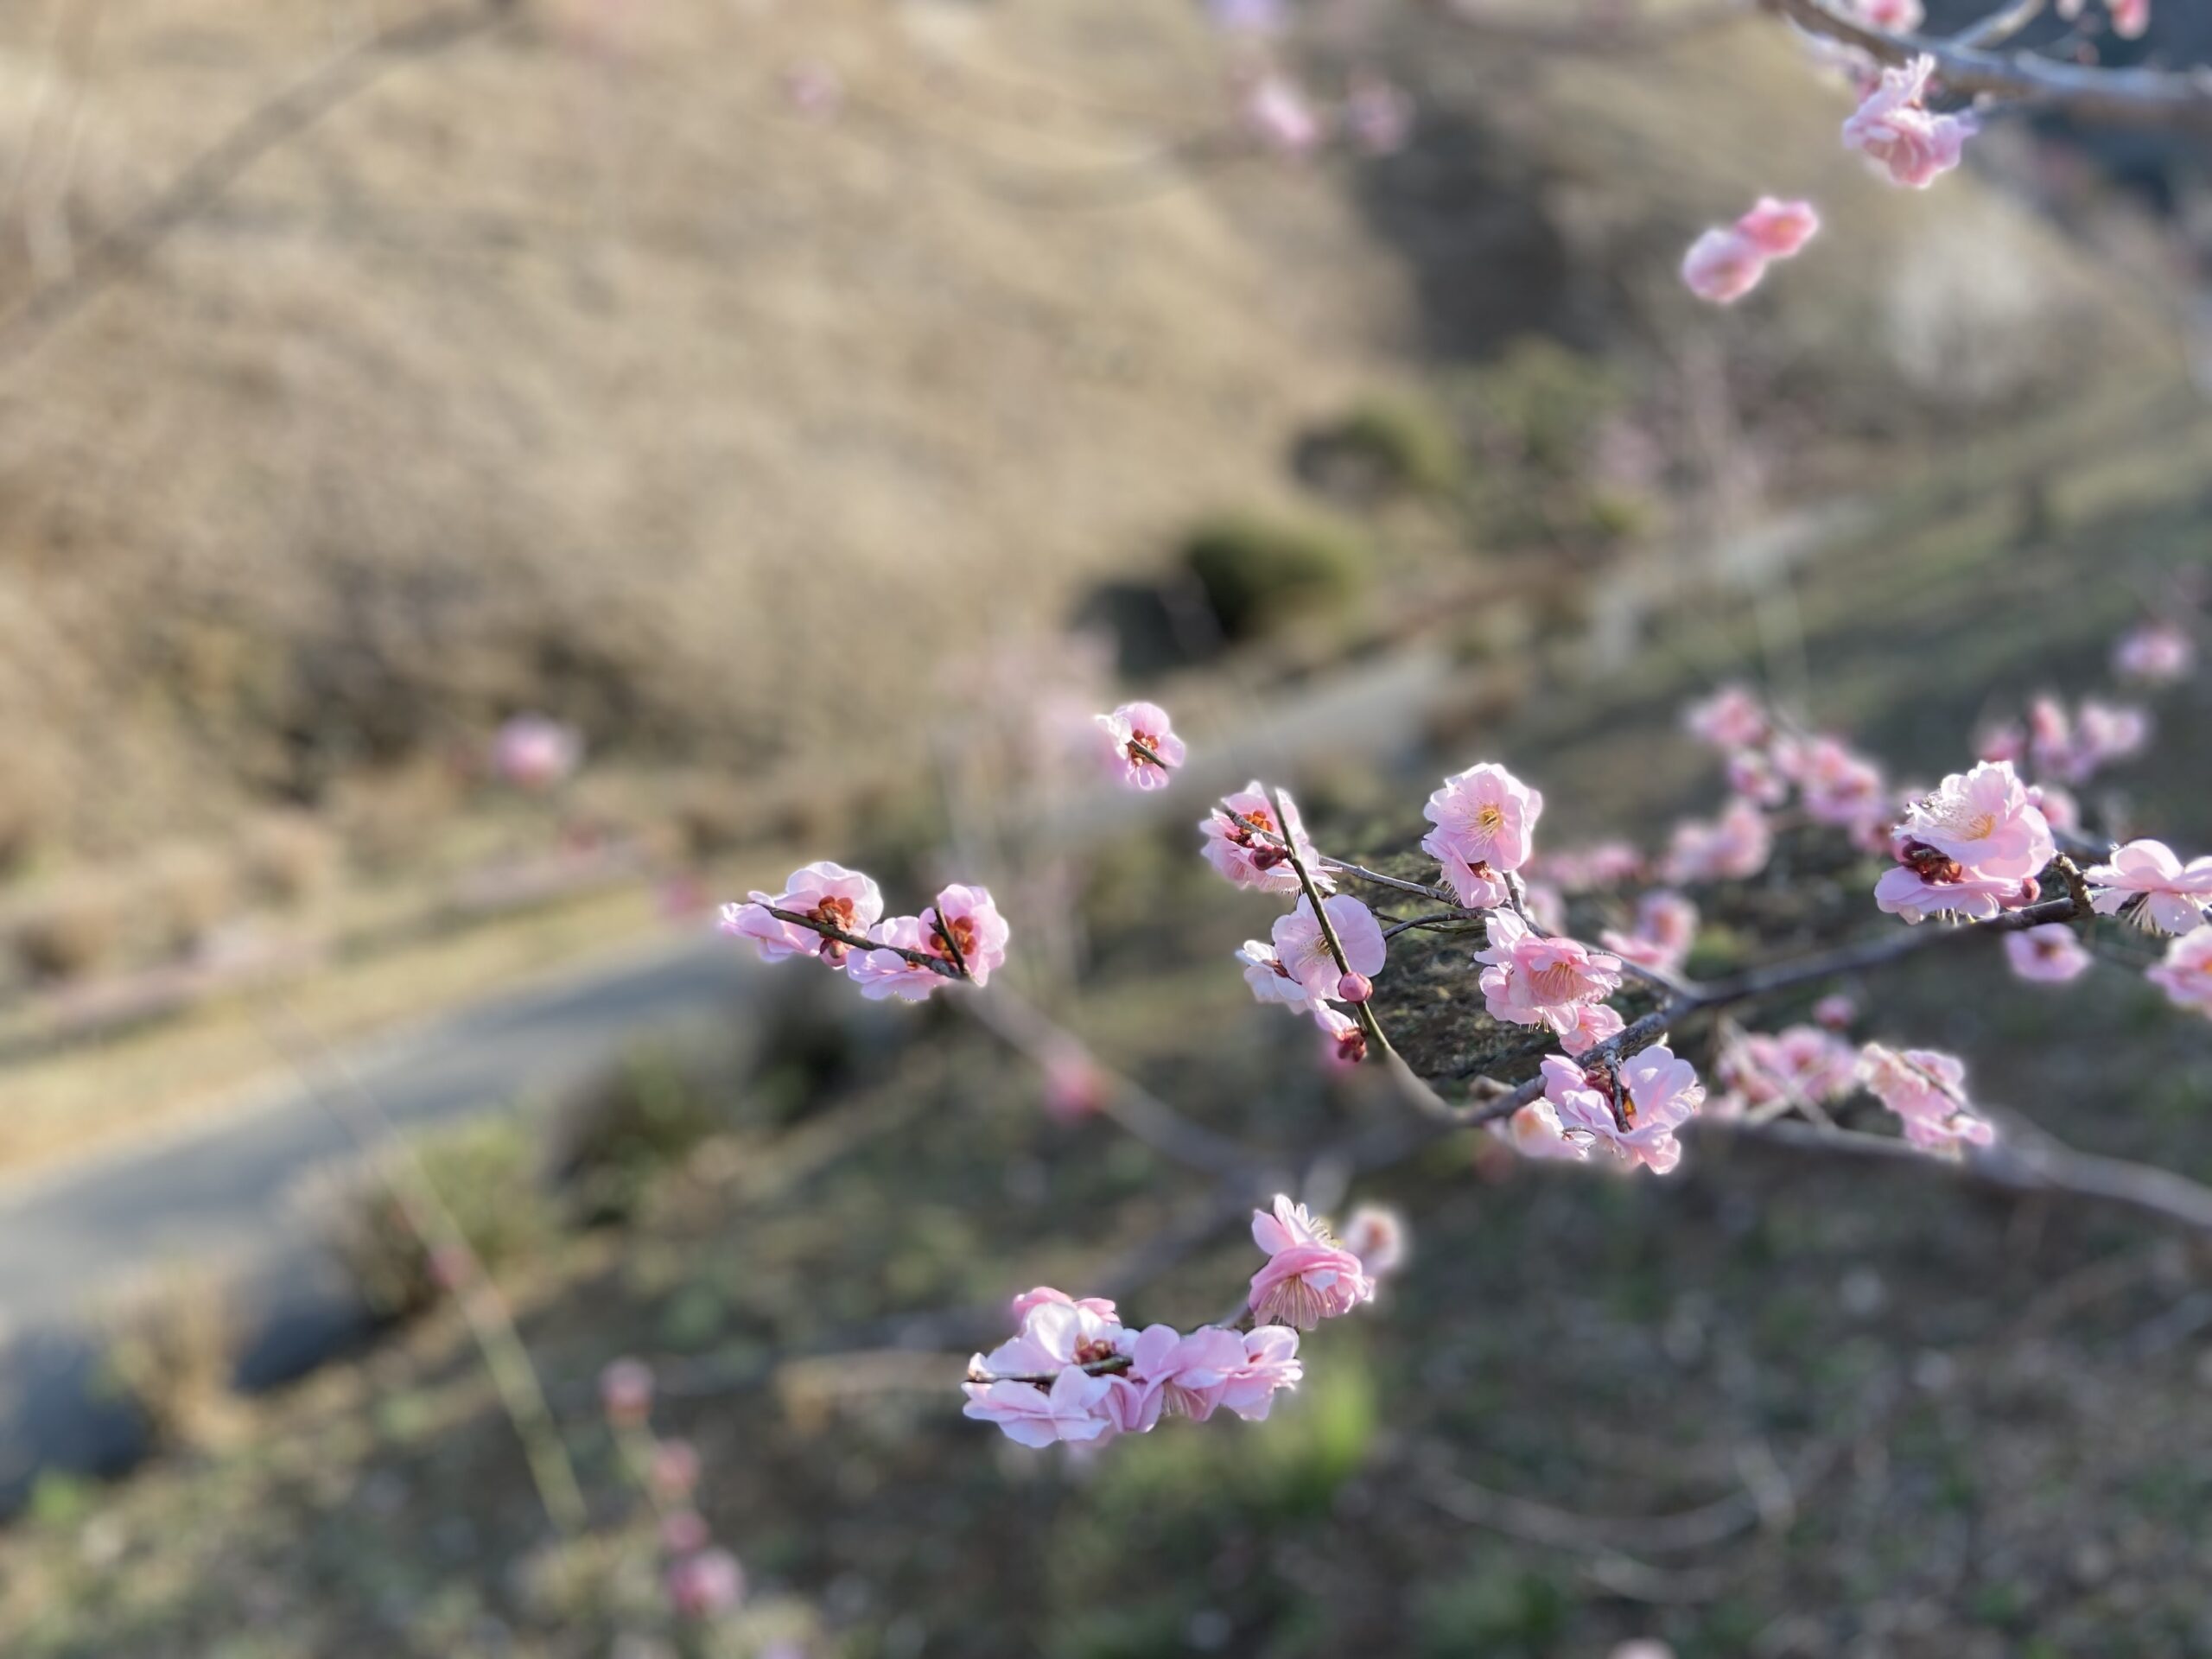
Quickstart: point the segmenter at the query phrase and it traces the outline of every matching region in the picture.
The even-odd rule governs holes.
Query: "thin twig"
[[[967,979],[963,966],[957,968],[944,957],[925,951],[884,944],[848,931],[810,916],[755,900],[749,901],[777,919],[812,931],[823,938],[862,951],[889,950],[914,965],[925,968],[949,978]],[[942,925],[935,931],[938,937],[947,938],[947,931]]]
[[[1341,976],[1350,976],[1353,972],[1335,928],[1324,906],[1324,899],[1291,836],[1285,836],[1286,853]],[[1352,1004],[1355,1016],[1370,1041],[1376,1046],[1377,1059],[1397,1061],[1396,1052],[1383,1032],[1366,997]],[[1290,819],[1283,791],[1274,791],[1276,810],[1287,826]]]

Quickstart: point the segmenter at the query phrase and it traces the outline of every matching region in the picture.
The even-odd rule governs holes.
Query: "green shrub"
[[[1300,444],[1300,470],[1311,482],[1364,498],[1395,493],[1446,498],[1457,492],[1464,474],[1461,439],[1441,411],[1429,403],[1411,396],[1376,396],[1359,402],[1339,421],[1308,435]]]
[[[1208,520],[1193,531],[1185,547],[1184,560],[1230,640],[1257,639],[1294,616],[1326,611],[1348,604],[1366,587],[1372,575],[1372,551],[1357,532],[1335,520],[1314,516],[1273,516],[1238,512]]]
[[[1475,373],[1466,391],[1475,426],[1489,441],[1488,447],[1516,454],[1523,464],[1555,478],[1573,477],[1583,470],[1601,423],[1624,405],[1626,392],[1617,372],[1606,363],[1540,336],[1516,340],[1494,364]]]
[[[640,1048],[566,1097],[556,1110],[551,1129],[550,1165],[556,1177],[572,1190],[583,1218],[594,1223],[619,1220],[632,1213],[651,1176],[684,1157],[717,1126],[717,1116],[702,1066],[687,1066],[664,1048]]]

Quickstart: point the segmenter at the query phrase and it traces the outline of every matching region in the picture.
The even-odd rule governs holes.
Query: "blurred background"
[[[2151,615],[2193,620],[2208,558],[2212,181],[2202,142],[2005,118],[1934,191],[1893,190],[1836,142],[1852,99],[1777,23],[1735,5],[1348,0],[13,0],[0,22],[0,1650],[11,1656],[690,1656],[1601,1655],[1640,1637],[1693,1655],[2212,1655],[2212,1254],[2147,1222],[1896,1171],[1698,1142],[1678,1177],[1630,1184],[1503,1163],[1461,1138],[1375,1169],[1314,1154],[1401,1114],[1246,992],[1229,954],[1277,913],[1193,856],[1206,799],[1255,775],[1293,785],[1331,852],[1405,849],[1437,776],[1495,758],[1545,791],[1553,845],[1622,836],[1649,850],[1722,784],[1676,718],[1682,700],[1743,678],[1914,776],[1940,776],[2031,695],[2105,688],[2113,639]],[[1306,1385],[1266,1423],[1179,1427],[1090,1459],[1025,1452],[958,1414],[961,1367],[1030,1284],[1118,1294],[1132,1323],[1216,1318],[1252,1269],[1224,1187],[1107,1121],[1103,1061],[1331,1208],[1386,1201],[1410,1218],[1413,1254],[1374,1313],[1309,1338]],[[1855,989],[1873,1032],[1966,1054],[1979,1088],[2079,1146],[2212,1178],[2212,1040],[2134,976],[2100,976],[2061,1002],[1963,957]],[[871,871],[900,911],[948,879],[987,882],[1014,923],[1014,1041],[945,1006],[887,1007],[715,935],[713,907],[823,856]],[[602,1414],[601,1368],[633,1354],[658,1379],[651,1430],[696,1450],[696,1510],[745,1586],[675,1585],[639,1436]],[[2161,693],[2155,757],[2099,783],[2108,822],[2212,847],[2204,690]],[[1700,307],[1675,276],[1689,239],[1766,192],[1815,198],[1827,228],[1738,308]],[[1169,705],[1194,757],[1165,797],[1116,792],[1078,748],[1089,714],[1138,694]],[[2124,59],[2212,58],[2212,16],[2170,0]]]

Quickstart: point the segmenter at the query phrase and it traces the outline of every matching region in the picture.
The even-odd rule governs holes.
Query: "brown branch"
[[[1924,54],[1934,59],[1945,89],[1967,97],[1986,96],[2016,103],[2059,107],[2085,118],[2117,124],[2171,126],[2212,131],[2212,68],[2171,72],[2144,68],[2093,67],[2067,64],[2023,51],[2003,53],[1957,41],[1875,29],[1847,14],[1834,0],[1758,0],[1765,9],[1815,36],[1859,49],[1885,65],[1902,66]]]
[[[1350,976],[1353,971],[1325,906],[1323,898],[1288,830],[1290,817],[1283,790],[1274,791],[1275,807],[1285,825],[1284,843],[1287,855],[1342,977]],[[1357,1021],[1376,1050],[1376,1058],[1403,1066],[1366,998],[1351,1004]]]
[[[958,968],[942,957],[923,951],[883,944],[847,931],[804,913],[792,912],[757,900],[747,901],[777,919],[812,931],[824,938],[864,951],[887,950],[917,966],[926,968],[946,977],[965,980],[964,963]],[[945,930],[939,926],[938,937],[946,937]]]

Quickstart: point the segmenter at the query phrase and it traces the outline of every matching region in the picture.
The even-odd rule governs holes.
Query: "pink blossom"
[[[1246,129],[1266,148],[1289,158],[1300,158],[1313,152],[1326,136],[1324,124],[1302,89],[1285,75],[1270,72],[1255,79],[1245,90],[1241,111]]]
[[[1730,752],[1764,747],[1771,734],[1771,724],[1764,705],[1751,691],[1739,684],[1729,683],[1707,698],[1689,705],[1684,712],[1684,723],[1692,734],[1715,747]]]
[[[2171,941],[2163,961],[2147,969],[2145,978],[2161,988],[2173,1004],[2212,1017],[2212,928],[2202,928]]]
[[[1713,304],[1732,305],[1754,289],[1763,279],[1770,258],[1757,242],[1736,228],[1711,227],[1703,232],[1688,249],[1680,269],[1682,282],[1696,297]]]
[[[1294,912],[1276,920],[1272,931],[1274,952],[1282,969],[1313,1000],[1338,999],[1342,974],[1310,900],[1301,895]],[[1349,972],[1370,977],[1385,965],[1386,946],[1378,922],[1365,904],[1349,895],[1341,894],[1324,899],[1323,912],[1338,937]]]
[[[2147,623],[2122,637],[2115,645],[2113,660],[2115,671],[2123,677],[2153,684],[2173,683],[2188,677],[2193,668],[2195,645],[2190,632],[2177,623],[2161,620]]]
[[[1334,1064],[1344,1066],[1357,1065],[1367,1057],[1367,1039],[1363,1027],[1357,1020],[1325,1003],[1311,1003],[1311,1016],[1325,1037],[1325,1053]]]
[[[1976,740],[1975,753],[1978,760],[1991,762],[2017,762],[2027,757],[2029,751],[2028,734],[2018,721],[2001,721],[1985,728]]]
[[[2039,874],[2055,855],[2056,848],[2047,821],[2029,799],[2025,789],[2009,762],[1981,762],[1969,772],[1948,776],[1940,788],[1909,808],[1899,833],[1948,857],[1970,877],[2018,881]]]
[[[1618,1090],[1605,1067],[1586,1071],[1571,1058],[1547,1055],[1541,1066],[1546,1097],[1555,1110],[1564,1136],[1593,1146],[1605,1145],[1624,1160],[1664,1175],[1678,1165],[1681,1151],[1673,1132],[1696,1113],[1706,1096],[1694,1067],[1656,1044],[1620,1065]]]
[[[1931,915],[1947,915],[1970,921],[1988,921],[2005,911],[2033,903],[2039,891],[2034,879],[2017,881],[1980,875],[1922,842],[1901,839],[1893,847],[1899,863],[1881,876],[1873,893],[1878,908],[1915,925]]]
[[[1488,1126],[1492,1134],[1522,1155],[1533,1160],[1587,1160],[1589,1147],[1588,1139],[1568,1136],[1556,1109],[1548,1099],[1540,1100],[1517,1110],[1505,1122],[1493,1121]]]
[[[577,770],[584,755],[582,736],[572,728],[539,714],[525,713],[514,715],[501,725],[493,739],[492,758],[493,771],[505,782],[524,790],[542,791],[565,780]]]
[[[1054,1043],[1046,1052],[1042,1065],[1046,1109],[1051,1116],[1065,1124],[1078,1122],[1096,1114],[1103,1105],[1111,1084],[1081,1044],[1071,1042]]]
[[[1909,67],[1885,68],[1859,108],[1846,122],[1841,133],[1846,147],[1862,150],[1898,185],[1923,189],[1961,162],[1965,140],[1979,130],[1972,115],[1937,115],[1927,111],[1923,102],[1936,66],[1934,58],[1923,54]]]
[[[1557,888],[1542,880],[1530,880],[1526,884],[1520,912],[1530,923],[1548,932],[1557,933],[1565,931],[1567,907],[1564,897]]]
[[[889,918],[869,930],[868,937],[879,949],[851,954],[845,972],[869,1001],[893,997],[910,1001],[921,1001],[950,982],[948,977],[899,953],[905,951],[934,954],[925,947],[922,918],[909,916]]]
[[[738,1605],[744,1594],[744,1576],[736,1558],[725,1549],[708,1548],[678,1560],[669,1570],[666,1583],[668,1595],[677,1612],[687,1618],[702,1619],[724,1612]]]
[[[2124,39],[2139,39],[2146,34],[2150,27],[2152,10],[2151,0],[2107,0],[2115,34]]]
[[[1519,869],[1530,855],[1535,826],[1542,810],[1542,794],[1526,786],[1500,765],[1482,763],[1447,778],[1424,806],[1424,817],[1436,826],[1421,842],[1421,849],[1438,858],[1462,905],[1471,908],[1493,908],[1510,897],[1500,876]]]
[[[1821,228],[1821,219],[1812,203],[1801,200],[1783,200],[1762,195],[1752,209],[1738,219],[1734,229],[1770,259],[1791,257],[1797,254]]]
[[[1848,995],[1838,993],[1824,996],[1815,1003],[1812,1013],[1816,1024],[1833,1031],[1847,1030],[1855,1020],[1859,1013],[1857,1002]]]
[[[1513,912],[1497,909],[1486,919],[1490,949],[1476,954],[1476,961],[1488,964],[1479,977],[1486,1007],[1491,1017],[1520,1025],[1546,1024],[1556,1032],[1570,1029],[1580,1021],[1575,1005],[1603,1000],[1618,989],[1622,979],[1619,958],[1568,939],[1536,934]]]
[[[1247,1421],[1264,1421],[1269,1414],[1274,1395],[1286,1389],[1294,1389],[1302,1379],[1302,1364],[1297,1357],[1300,1338],[1297,1332],[1279,1325],[1263,1325],[1244,1335],[1245,1359],[1243,1366],[1227,1373],[1219,1403],[1225,1408]]]
[[[2081,781],[2069,719],[2063,705],[2052,697],[2040,696],[2031,702],[2028,713],[2028,755],[2039,772]]]
[[[1726,761],[1726,778],[1732,792],[1759,806],[1770,809],[1781,806],[1789,797],[1789,783],[1769,752],[1748,748],[1728,755]]]
[[[1903,1123],[1905,1140],[1923,1150],[1955,1157],[1964,1143],[1987,1146],[1994,1140],[1993,1128],[1970,1108],[1963,1090],[1964,1065],[1955,1057],[1937,1052],[1915,1049],[1898,1052],[1870,1042],[1859,1052],[1859,1078]]]
[[[1680,969],[1694,943],[1699,922],[1698,907],[1682,894],[1671,889],[1658,889],[1643,895],[1638,901],[1633,931],[1625,934],[1610,929],[1600,934],[1601,943],[1624,960],[1666,973]]]
[[[1166,788],[1170,781],[1170,770],[1184,764],[1187,746],[1172,730],[1167,712],[1150,702],[1132,702],[1093,719],[1106,736],[1105,759],[1116,775],[1124,785],[1141,790]]]
[[[2071,930],[2062,924],[2051,923],[2010,933],[2005,939],[2005,950],[2013,972],[2022,979],[2035,982],[2063,983],[2072,980],[2092,966],[2092,959]]]
[[[980,887],[953,885],[940,891],[936,906],[924,912],[920,918],[926,943],[923,947],[933,955],[953,960],[945,930],[950,929],[950,944],[957,945],[957,965],[964,967],[968,978],[979,987],[987,983],[989,975],[1007,961],[1010,931],[987,890]]]
[[[1808,815],[1819,823],[1847,827],[1882,817],[1886,804],[1885,779],[1879,767],[1834,737],[1822,736],[1777,747],[1777,765],[1800,786]]]
[[[1608,1003],[1586,1001],[1573,1007],[1574,1023],[1557,1032],[1562,1047],[1568,1055],[1580,1055],[1618,1035],[1624,1027],[1624,1018]]]
[[[1304,986],[1293,976],[1270,943],[1249,939],[1235,956],[1243,966],[1244,976],[1256,1000],[1263,1004],[1280,1003],[1295,1011],[1305,1012],[1312,1004]]]
[[[1855,1084],[1858,1056],[1851,1046],[1816,1026],[1799,1025],[1776,1033],[1748,1033],[1726,1046],[1716,1067],[1717,1076],[1745,1107],[1756,1108],[1778,1103],[1821,1104],[1847,1095]]]
[[[1911,33],[1918,30],[1925,20],[1922,0],[1855,0],[1855,9],[1859,19],[1869,27],[1894,33]]]
[[[1533,859],[1527,868],[1532,876],[1539,870],[1565,892],[1577,893],[1615,886],[1640,875],[1644,864],[1641,851],[1624,841],[1600,842],[1586,848],[1565,849]]]
[[[1412,130],[1415,108],[1411,95],[1388,79],[1367,71],[1357,71],[1351,76],[1343,111],[1343,126],[1356,145],[1367,155],[1379,156],[1392,155],[1402,149]]]
[[[2028,799],[2041,812],[2055,834],[2077,834],[2082,826],[2079,803],[2072,791],[2062,785],[2047,782],[2036,785],[2028,791]]]
[[[842,943],[769,914],[766,906],[802,915],[849,934],[865,937],[882,915],[884,905],[878,886],[870,877],[823,860],[794,870],[778,895],[752,891],[747,903],[724,905],[719,925],[724,933],[755,940],[763,960],[773,962],[800,955],[812,956],[834,967],[844,966],[850,949]]]
[[[2146,747],[2152,726],[2148,714],[2140,708],[2084,699],[2076,714],[2075,726],[2075,764],[2082,770],[2070,781],[2077,781],[2106,765],[2134,757]]]
[[[1076,1365],[1058,1370],[1048,1386],[1007,1380],[962,1384],[968,1399],[963,1415],[995,1424],[1008,1438],[1023,1446],[1039,1448],[1060,1441],[1083,1444],[1120,1431],[1112,1401],[1120,1380],[1106,1375],[1090,1375]]]
[[[599,1388],[601,1407],[609,1421],[632,1427],[644,1422],[650,1412],[655,1390],[654,1373],[643,1361],[626,1357],[610,1362],[600,1373]]]
[[[1363,1205],[1354,1210],[1346,1220],[1340,1242],[1359,1259],[1363,1271],[1370,1279],[1379,1281],[1402,1266],[1407,1255],[1408,1226],[1397,1211],[1379,1205]]]
[[[1286,893],[1303,891],[1283,845],[1284,826],[1277,823],[1274,808],[1256,779],[1243,791],[1230,794],[1199,827],[1206,837],[1201,852],[1223,875],[1237,887]],[[1291,817],[1287,828],[1317,887],[1325,893],[1333,890],[1334,881],[1319,868],[1318,854],[1298,817],[1295,804],[1286,793],[1282,798]]]
[[[1201,1422],[1222,1408],[1251,1420],[1267,1416],[1275,1391],[1298,1384],[1303,1371],[1296,1358],[1297,1333],[1277,1326],[1264,1326],[1249,1334],[1205,1325],[1184,1337],[1166,1325],[1155,1325],[1141,1333],[1135,1342],[1129,1382],[1134,1390],[1156,1401],[1151,1414],[1185,1416]]]
[[[1249,1302],[1259,1324],[1282,1323],[1309,1330],[1324,1319],[1343,1314],[1372,1298],[1374,1287],[1356,1255],[1332,1238],[1326,1227],[1286,1195],[1276,1196],[1271,1214],[1255,1210],[1252,1225],[1254,1241],[1270,1258],[1252,1279]]]
[[[1771,833],[1765,817],[1751,803],[1739,798],[1731,802],[1716,821],[1684,821],[1675,825],[1664,868],[1667,878],[1677,883],[1749,879],[1764,868],[1771,853]]]
[[[700,1472],[700,1459],[695,1448],[687,1441],[672,1439],[656,1443],[647,1476],[654,1491],[664,1500],[676,1501],[688,1497],[696,1485]]]
[[[1072,1298],[1054,1287],[1039,1286],[1014,1298],[1010,1305],[1011,1314],[1018,1325],[1025,1321],[1032,1309],[1050,1305],[1070,1306],[1090,1314],[1102,1322],[1112,1322],[1117,1319],[1116,1305],[1112,1300],[1101,1298]]]
[[[2098,914],[2114,915],[2134,904],[2133,918],[2146,929],[2173,934],[2191,932],[2204,922],[2202,906],[2212,897],[2212,857],[2199,857],[2184,865],[2167,846],[2155,840],[2137,840],[2118,849],[2107,861],[2082,872],[2092,893],[2092,906]]]

